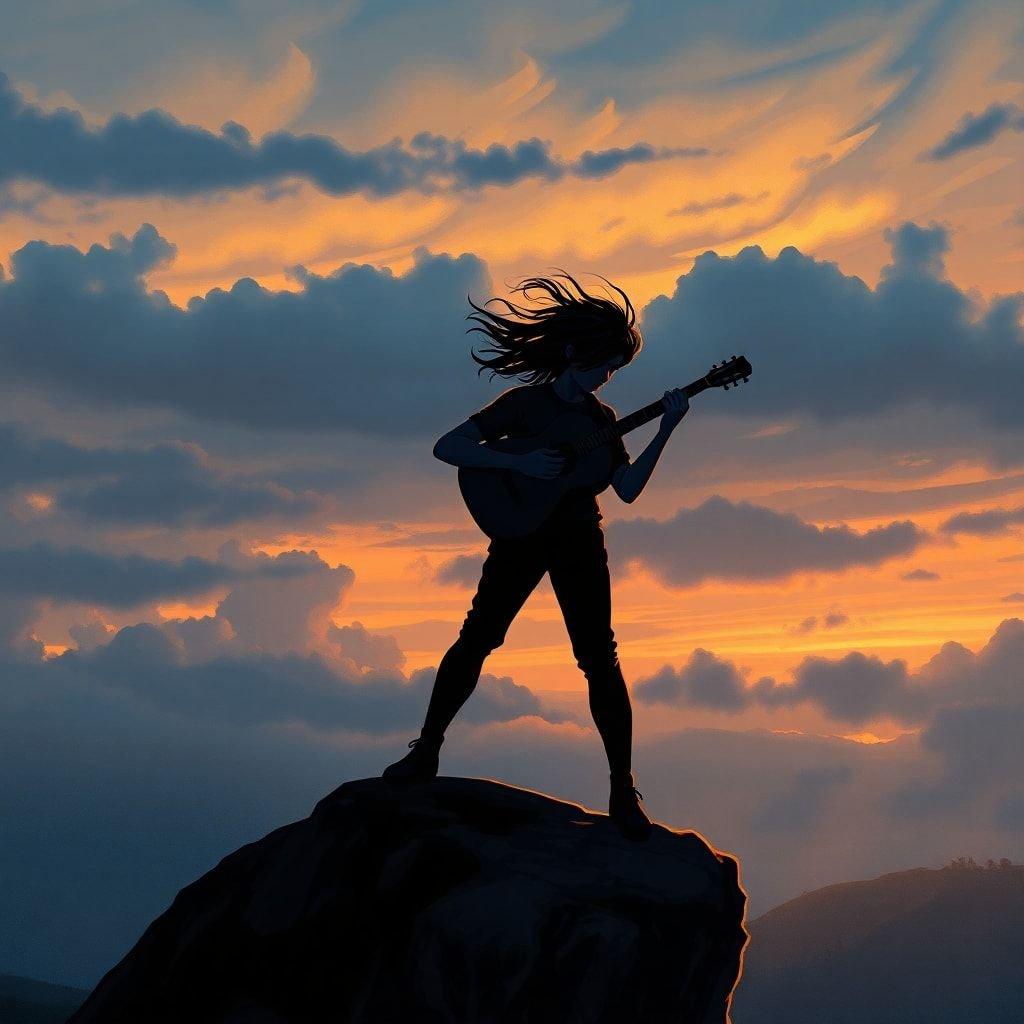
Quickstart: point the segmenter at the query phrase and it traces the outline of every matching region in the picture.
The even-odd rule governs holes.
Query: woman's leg
[[[489,545],[477,591],[457,639],[444,655],[438,668],[421,735],[438,743],[458,711],[474,690],[487,655],[503,643],[508,628],[516,615],[546,571],[542,547],[529,538],[511,540],[495,540]]]
[[[549,544],[548,566],[553,588],[563,614],[577,663],[587,678],[590,708],[605,748],[612,778],[626,778],[631,772],[632,713],[628,690],[619,664],[611,621],[611,595],[607,553],[600,523],[583,523],[553,534]]]

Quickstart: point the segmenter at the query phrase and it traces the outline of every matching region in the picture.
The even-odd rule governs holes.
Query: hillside
[[[799,896],[748,924],[752,939],[746,953],[743,976],[733,1003],[733,1024],[917,1024],[990,1024],[997,1021],[1024,1020],[1024,866],[1005,863],[1000,867],[957,866],[896,872],[869,880],[837,884]]]
[[[82,1004],[88,993],[84,990],[52,984],[13,975],[0,974],[0,1024],[63,1024],[67,1017]]]

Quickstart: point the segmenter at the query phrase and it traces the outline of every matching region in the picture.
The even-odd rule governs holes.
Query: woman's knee
[[[460,630],[459,635],[454,644],[466,652],[480,655],[484,657],[503,644],[507,630],[499,628],[487,623],[482,623],[472,618],[467,618]]]

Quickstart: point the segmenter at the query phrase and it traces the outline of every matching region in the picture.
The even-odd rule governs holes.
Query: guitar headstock
[[[745,356],[733,356],[721,364],[713,364],[705,379],[709,387],[722,386],[726,391],[731,386],[736,387],[741,381],[746,383],[752,371],[751,365]]]

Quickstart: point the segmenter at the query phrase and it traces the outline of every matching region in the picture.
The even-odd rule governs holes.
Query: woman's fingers
[[[558,476],[561,471],[564,457],[557,449],[549,448],[542,451],[546,464],[544,477],[549,479]]]

